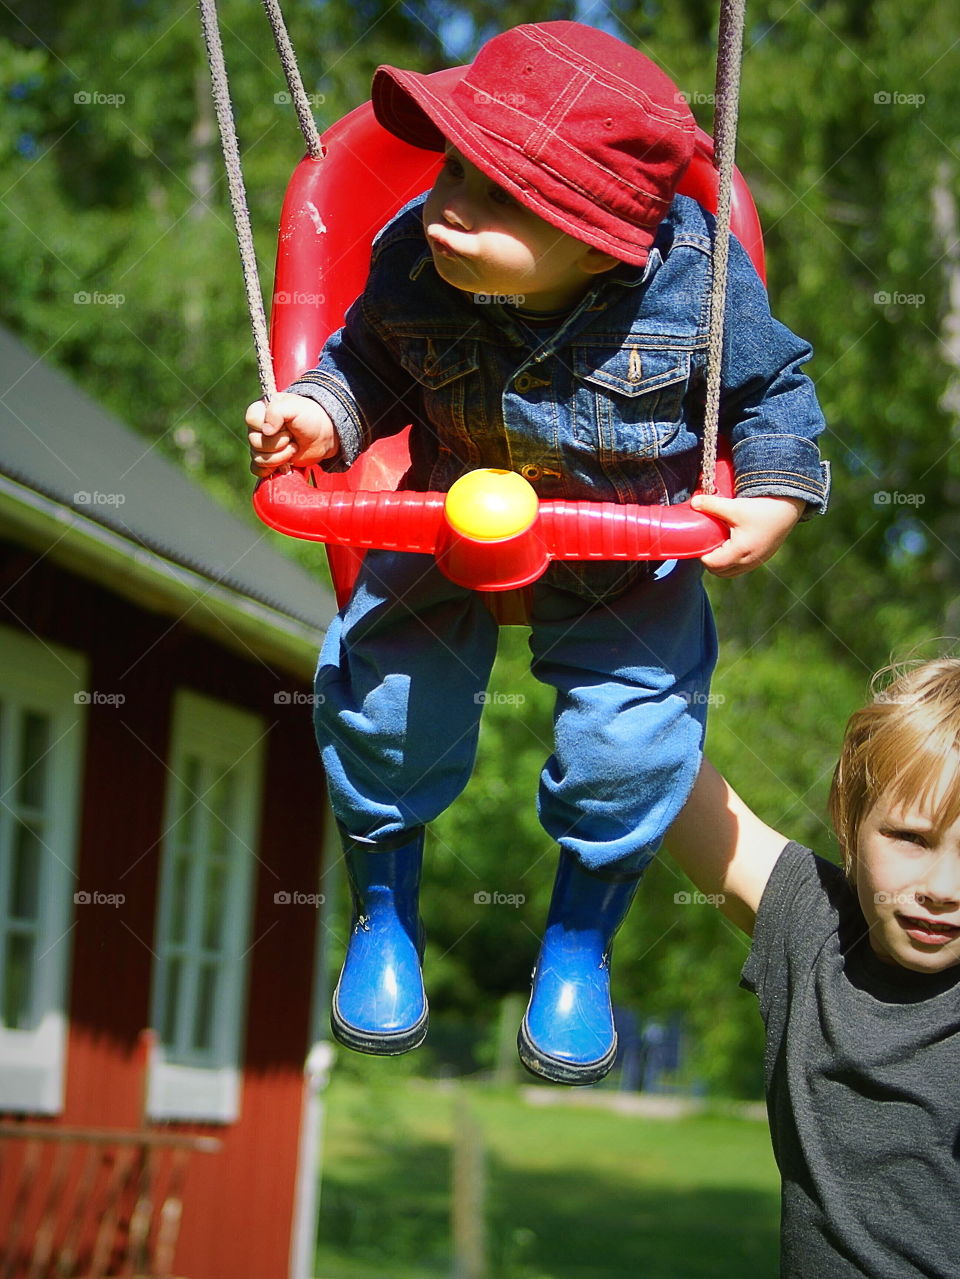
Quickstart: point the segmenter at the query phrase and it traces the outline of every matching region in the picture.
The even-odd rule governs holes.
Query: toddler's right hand
[[[248,407],[245,417],[251,454],[250,472],[261,478],[269,475],[280,465],[304,466],[335,456],[339,447],[334,424],[324,409],[312,399],[283,391],[274,395],[270,401],[258,400]]]

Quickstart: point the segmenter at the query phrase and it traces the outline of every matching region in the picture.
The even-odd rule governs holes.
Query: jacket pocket
[[[426,455],[450,454],[464,470],[479,465],[475,436],[479,434],[477,418],[480,411],[478,342],[442,337],[409,339],[401,347],[398,357],[404,369],[420,387],[420,411],[414,423],[415,433],[427,432],[423,446]]]
[[[690,352],[647,348],[640,344],[627,344],[616,347],[581,346],[574,349],[574,366],[577,376],[595,385],[630,398],[635,398],[687,383],[690,370]]]
[[[655,458],[665,451],[680,430],[684,399],[689,383],[691,361],[690,352],[645,347],[637,343],[615,347],[581,346],[573,351],[574,369],[578,382],[577,433],[587,432],[584,442],[595,441],[606,465],[621,463],[627,466],[636,458]]]
[[[420,385],[429,390],[436,390],[479,370],[478,342],[439,337],[418,339],[405,341],[398,352],[401,365]]]

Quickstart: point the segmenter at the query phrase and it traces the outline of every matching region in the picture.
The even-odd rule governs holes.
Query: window
[[[251,893],[259,817],[264,725],[256,716],[190,692],[180,692],[175,706],[157,916],[152,1022],[158,1037],[158,1052],[151,1069],[148,1109],[153,1117],[229,1121],[239,1113],[240,1060],[250,937]]]
[[[66,1033],[66,994],[69,965],[79,781],[85,723],[84,656],[0,626],[0,1105],[3,1109],[51,1114],[62,1110]]]

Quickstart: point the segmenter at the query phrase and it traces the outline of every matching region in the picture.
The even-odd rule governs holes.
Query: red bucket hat
[[[603,31],[568,20],[518,26],[488,41],[451,86],[451,80],[385,66],[378,67],[371,87],[376,119],[395,136],[417,147],[440,152],[447,138],[464,156],[534,213],[559,229],[622,260],[641,265],[694,152],[695,120],[673,80],[643,54]]]

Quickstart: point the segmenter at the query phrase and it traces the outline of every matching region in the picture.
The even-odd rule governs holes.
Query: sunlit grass
[[[764,1121],[712,1113],[666,1120],[571,1104],[531,1105],[518,1090],[497,1090],[477,1084],[444,1084],[412,1079],[387,1060],[366,1066],[367,1079],[335,1078],[328,1095],[317,1279],[423,1279],[451,1274],[450,1220],[452,1143],[459,1106],[465,1103],[482,1133],[486,1154],[486,1235],[489,1279],[725,1279],[772,1276],[777,1270],[778,1180]]]

